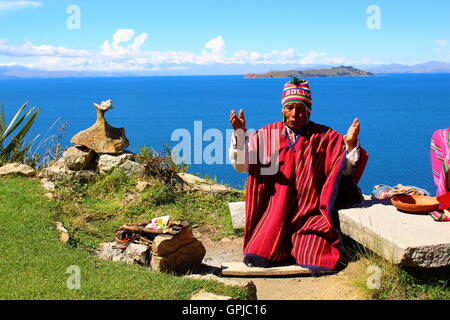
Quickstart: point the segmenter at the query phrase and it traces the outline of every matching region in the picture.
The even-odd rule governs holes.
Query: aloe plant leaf
[[[22,112],[25,107],[26,107],[27,103],[25,103],[16,113],[12,120],[10,122],[8,126],[5,131],[6,132],[14,125],[17,119]]]
[[[3,151],[3,153],[9,154],[13,150],[22,143],[24,137],[31,127],[35,121],[39,113],[40,109],[39,109],[35,111],[35,112],[27,121],[25,124],[17,134],[13,137],[8,145]]]

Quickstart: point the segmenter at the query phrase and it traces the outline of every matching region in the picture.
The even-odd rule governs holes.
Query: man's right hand
[[[234,130],[242,129],[245,133],[246,129],[246,121],[244,115],[244,111],[241,109],[240,108],[239,115],[238,117],[235,110],[231,110],[230,117],[230,122]]]

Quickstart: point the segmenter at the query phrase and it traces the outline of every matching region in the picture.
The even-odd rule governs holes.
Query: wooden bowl
[[[439,203],[435,197],[424,196],[420,195],[396,195],[391,198],[391,203],[398,209],[406,212],[415,213],[428,213],[439,209]]]

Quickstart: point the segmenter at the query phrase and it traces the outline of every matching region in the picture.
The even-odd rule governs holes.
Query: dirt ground
[[[363,262],[350,262],[345,269],[334,275],[315,277],[310,276],[280,277],[261,278],[255,277],[245,278],[253,281],[257,288],[257,296],[258,300],[358,300],[365,299],[363,291],[355,285],[355,280],[363,278],[366,271]],[[203,262],[211,266],[219,267],[223,263],[233,261],[242,261],[243,257],[242,252],[242,238],[235,238],[233,239],[225,238],[220,241],[214,241],[207,238],[198,238],[202,242],[206,249],[206,254]],[[243,279],[241,276],[234,279]]]

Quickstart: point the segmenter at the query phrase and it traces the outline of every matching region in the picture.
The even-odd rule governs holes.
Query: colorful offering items
[[[146,228],[157,229],[165,229],[167,226],[169,219],[170,215],[165,215],[167,216],[163,216],[155,218],[152,219],[150,224],[147,225]]]

